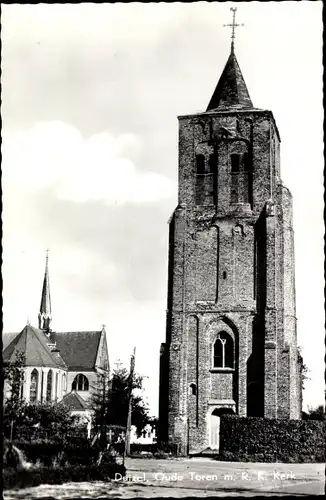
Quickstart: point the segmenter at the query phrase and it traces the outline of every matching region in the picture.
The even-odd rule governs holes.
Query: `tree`
[[[301,386],[303,391],[305,388],[305,384],[306,380],[309,380],[308,374],[310,370],[309,369],[305,363],[304,363],[302,355],[302,350],[300,346],[299,345],[297,349],[298,355],[298,361],[300,365],[301,373]]]
[[[104,448],[106,448],[107,436],[107,428],[109,421],[108,415],[109,416],[111,401],[111,394],[112,382],[110,379],[108,371],[103,373],[99,374],[98,373],[97,382],[92,388],[91,407],[93,411],[93,427],[96,433],[100,432],[100,440]]]
[[[56,436],[60,437],[64,436],[75,429],[76,417],[71,415],[64,406],[55,402],[35,402],[31,403],[25,403],[22,408],[17,425],[23,428],[37,428],[45,432],[52,437]]]
[[[126,429],[128,410],[130,374],[127,369],[123,367],[121,363],[117,362],[112,374],[112,378],[110,380],[107,375],[100,377],[96,387],[94,389],[92,400],[92,408],[94,411],[93,421],[95,429],[113,427]],[[138,374],[135,374],[132,381],[132,403],[131,424],[136,426],[139,435],[149,420],[148,413],[148,408],[143,399],[142,388],[143,377]]]
[[[39,430],[44,431],[52,436],[56,435],[63,436],[68,432],[74,429],[75,417],[72,417],[62,405],[51,402],[35,402],[31,403],[24,400],[21,391],[24,380],[24,371],[25,357],[24,353],[18,353],[14,362],[8,363],[3,367],[3,374],[5,386],[4,403],[4,430],[6,435],[11,437],[23,433],[27,436],[31,437]]]
[[[304,419],[309,420],[317,420],[322,421],[326,420],[325,409],[323,405],[320,405],[315,408],[310,407],[308,410],[308,413],[305,413]]]
[[[9,431],[12,438],[13,428],[21,412],[24,403],[21,396],[21,390],[24,380],[24,372],[25,356],[23,352],[18,352],[14,362],[4,364],[3,369],[3,374],[5,390],[4,397],[4,412],[3,416],[4,422],[3,422],[5,431]]]

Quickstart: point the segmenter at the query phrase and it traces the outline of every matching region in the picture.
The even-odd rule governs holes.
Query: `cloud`
[[[105,131],[84,139],[77,129],[59,121],[38,123],[30,129],[3,133],[3,174],[4,190],[9,193],[9,185],[16,190],[22,189],[30,194],[53,185],[57,199],[82,203],[90,201],[101,201],[109,205],[122,205],[128,203],[136,204],[149,203],[173,197],[176,191],[176,183],[167,177],[153,171],[145,172],[138,168],[132,158],[138,159],[142,144],[136,135],[129,133],[113,137],[109,132]]]

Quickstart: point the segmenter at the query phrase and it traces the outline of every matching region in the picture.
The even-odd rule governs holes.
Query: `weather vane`
[[[233,13],[233,17],[232,24],[225,24],[222,26],[226,27],[230,27],[232,28],[231,39],[231,49],[232,53],[234,49],[235,29],[237,27],[244,26],[244,24],[237,24],[235,21],[237,7],[231,7],[230,9]]]

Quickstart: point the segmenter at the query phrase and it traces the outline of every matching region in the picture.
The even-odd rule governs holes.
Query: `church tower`
[[[40,310],[38,315],[39,329],[42,329],[48,336],[51,332],[50,325],[52,318],[51,308],[50,285],[49,277],[48,254],[47,250],[45,270],[42,291],[40,307]]]
[[[295,299],[294,248],[291,194],[280,179],[280,137],[272,112],[254,107],[238,63],[232,42],[230,55],[205,112],[179,117],[179,150],[178,205],[170,221],[167,319],[166,342],[161,347],[160,386],[160,440],[178,444],[183,454],[218,448],[216,418],[224,412],[234,413],[242,417],[250,416],[293,419],[301,419],[301,376],[297,349]]]

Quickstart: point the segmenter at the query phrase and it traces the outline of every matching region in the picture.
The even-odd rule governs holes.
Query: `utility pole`
[[[128,397],[128,411],[126,431],[125,442],[124,456],[123,459],[125,459],[125,457],[130,455],[130,440],[131,424],[132,402],[132,390],[134,374],[135,361],[135,357],[136,347],[134,347],[133,354],[131,357],[130,365],[130,369]]]

